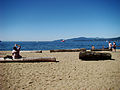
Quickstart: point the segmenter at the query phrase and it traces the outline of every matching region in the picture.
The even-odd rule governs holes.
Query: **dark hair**
[[[16,51],[17,51],[17,48],[15,47],[12,48]]]

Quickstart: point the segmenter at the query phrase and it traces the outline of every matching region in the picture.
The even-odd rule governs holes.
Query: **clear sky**
[[[0,0],[0,40],[11,41],[17,40],[28,41],[38,40],[41,41],[50,41],[60,39],[65,39],[81,37],[98,37],[107,38],[116,37],[120,36],[120,0]]]

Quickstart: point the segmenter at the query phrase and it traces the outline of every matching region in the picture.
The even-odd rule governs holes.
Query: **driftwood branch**
[[[54,50],[50,50],[50,52],[75,52],[86,51],[86,49],[84,48],[80,48],[82,49],[64,49]]]

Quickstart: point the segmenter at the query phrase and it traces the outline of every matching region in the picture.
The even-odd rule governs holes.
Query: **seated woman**
[[[14,59],[18,59],[23,57],[19,54],[20,52],[21,46],[17,44],[15,44],[14,48],[13,46],[12,57]]]

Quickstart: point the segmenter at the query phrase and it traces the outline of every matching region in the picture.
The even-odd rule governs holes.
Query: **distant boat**
[[[65,40],[61,40],[61,42],[65,42]]]
[[[106,42],[108,42],[107,39]]]
[[[1,39],[0,42],[2,42]]]

